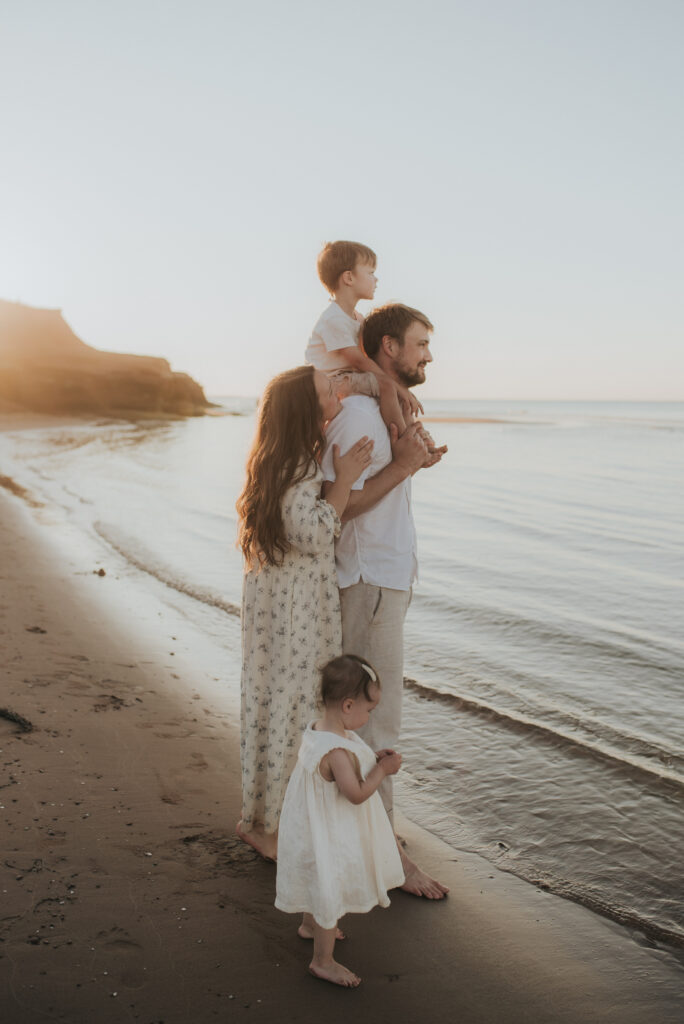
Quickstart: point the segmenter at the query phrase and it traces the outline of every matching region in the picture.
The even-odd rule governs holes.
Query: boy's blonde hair
[[[336,241],[326,243],[318,256],[317,265],[318,274],[321,281],[331,294],[337,290],[340,276],[347,270],[353,271],[358,261],[372,266],[374,270],[378,261],[372,249],[360,243],[349,241]]]

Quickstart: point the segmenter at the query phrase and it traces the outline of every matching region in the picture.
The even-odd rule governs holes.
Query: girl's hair
[[[238,543],[248,564],[280,566],[290,546],[285,534],[281,505],[286,490],[314,471],[325,444],[321,411],[314,383],[314,367],[309,365],[289,370],[273,378],[266,387],[260,402],[256,434],[247,462],[245,486],[236,504],[239,520]]]
[[[320,694],[320,702],[326,706],[338,703],[348,698],[356,699],[363,694],[367,700],[371,700],[370,687],[375,686],[380,687],[380,680],[374,668],[366,661],[358,656],[351,654],[347,654],[335,658],[326,664],[321,671]]]

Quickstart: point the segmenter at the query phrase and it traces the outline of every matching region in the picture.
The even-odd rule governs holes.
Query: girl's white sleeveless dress
[[[356,733],[347,731],[345,738],[333,733],[314,730],[310,724],[303,734],[297,763],[288,785],[281,813],[278,840],[276,908],[288,913],[310,912],[321,928],[332,928],[345,913],[365,913],[377,905],[385,907],[390,903],[387,891],[403,884],[404,875],[391,824],[377,792],[361,804],[354,805],[341,794],[334,781],[326,781],[319,772],[320,760],[336,747],[350,750],[357,758],[363,779],[376,764],[375,754]]]

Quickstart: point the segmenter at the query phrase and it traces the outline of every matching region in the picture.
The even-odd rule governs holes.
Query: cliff
[[[106,352],[91,347],[76,336],[63,318],[60,310],[35,308],[16,303],[0,300],[0,408],[6,411],[21,410],[62,414],[79,413],[122,415],[141,413],[164,415],[202,415],[209,406],[201,386],[186,374],[173,372],[166,359]]]

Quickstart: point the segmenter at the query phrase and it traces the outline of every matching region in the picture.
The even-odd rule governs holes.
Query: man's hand
[[[417,422],[408,426],[400,438],[395,424],[390,425],[390,441],[392,450],[393,462],[410,476],[424,464],[428,454],[427,447],[420,434],[421,426]]]

